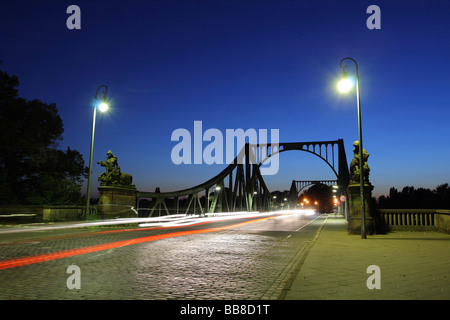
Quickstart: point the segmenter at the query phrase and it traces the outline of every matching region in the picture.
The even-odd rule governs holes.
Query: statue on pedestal
[[[101,186],[117,186],[134,187],[131,185],[132,181],[132,175],[121,172],[120,166],[118,164],[117,158],[110,149],[107,153],[107,157],[105,161],[99,161],[96,163],[106,168],[106,172],[101,173],[98,179]]]
[[[353,144],[354,148],[353,150],[354,156],[350,164],[350,184],[359,184],[360,182],[360,172],[361,164],[360,166],[359,147],[359,141],[355,141]],[[369,155],[365,149],[363,149],[363,163],[364,183],[370,184],[369,183],[369,176],[370,168],[367,163],[367,158],[368,160]]]
[[[372,197],[373,186],[369,183],[369,176],[370,168],[367,163],[369,155],[366,150],[363,149],[362,157],[363,163],[363,186],[361,186],[360,177],[361,169],[359,149],[360,145],[358,140],[353,143],[354,149],[353,148],[354,157],[350,164],[350,183],[347,189],[350,201],[349,204],[350,213],[348,221],[348,229],[351,234],[361,234],[362,222],[362,210],[364,207],[365,220],[364,225],[366,234],[371,234],[375,233],[375,229],[380,230],[376,225],[376,212],[373,206]]]

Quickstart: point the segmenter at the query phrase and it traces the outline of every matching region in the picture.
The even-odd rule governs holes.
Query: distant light
[[[221,188],[220,186],[216,186],[215,189],[216,190],[218,191],[222,189]]]
[[[353,86],[353,84],[351,80],[347,78],[341,79],[338,83],[337,87],[340,92],[345,93],[349,91]]]
[[[98,107],[101,112],[103,112],[107,111],[108,107],[109,107],[107,103],[101,103]]]

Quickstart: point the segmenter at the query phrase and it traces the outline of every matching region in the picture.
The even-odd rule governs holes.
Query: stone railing
[[[378,209],[382,221],[388,231],[399,230],[424,231],[426,230],[450,233],[450,210],[430,209]]]
[[[4,206],[0,207],[0,224],[31,223],[36,222],[71,221],[77,221],[86,219],[86,206],[66,205],[11,205],[9,206]],[[93,206],[90,209],[90,214],[92,215],[96,213],[97,208]]]

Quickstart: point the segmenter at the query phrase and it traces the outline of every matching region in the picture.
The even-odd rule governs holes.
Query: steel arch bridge
[[[158,215],[175,213],[194,214],[202,214],[219,212],[248,211],[270,211],[273,206],[273,198],[263,179],[260,168],[266,160],[283,152],[296,150],[308,152],[320,158],[331,168],[337,179],[333,180],[341,187],[346,187],[350,181],[349,172],[343,139],[328,141],[300,142],[292,142],[273,144],[245,144],[233,162],[217,175],[205,182],[191,188],[170,192],[160,192],[158,188],[155,192],[138,192],[136,196],[136,207],[139,211],[139,204],[141,199],[152,199],[151,207],[147,209],[149,211],[147,215],[152,216],[158,211]],[[257,154],[262,161],[255,161]],[[182,199],[183,206],[179,206]]]
[[[300,191],[307,187],[312,185],[323,184],[329,186],[338,185],[338,180],[303,180],[299,181],[297,180],[293,180],[291,185],[290,194],[291,192],[298,195]]]
[[[291,186],[289,193],[289,197],[294,196],[292,197],[297,197],[303,189],[309,186],[313,185],[322,184],[326,185],[330,187],[333,186],[338,185],[338,180],[303,180],[299,181],[297,180],[293,180]]]

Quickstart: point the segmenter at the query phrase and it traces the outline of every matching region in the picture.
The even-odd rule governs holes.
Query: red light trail
[[[119,241],[73,249],[56,252],[52,253],[35,255],[19,258],[0,261],[0,270],[12,268],[54,260],[90,253],[112,249],[142,243],[174,237],[178,237],[187,235],[207,233],[221,231],[241,226],[246,224],[276,218],[272,216],[273,217],[268,217],[260,218],[235,224],[221,227],[210,228],[195,230],[181,231],[155,235],[126,240]],[[162,228],[153,228],[157,230]],[[121,231],[113,231],[117,233]]]

